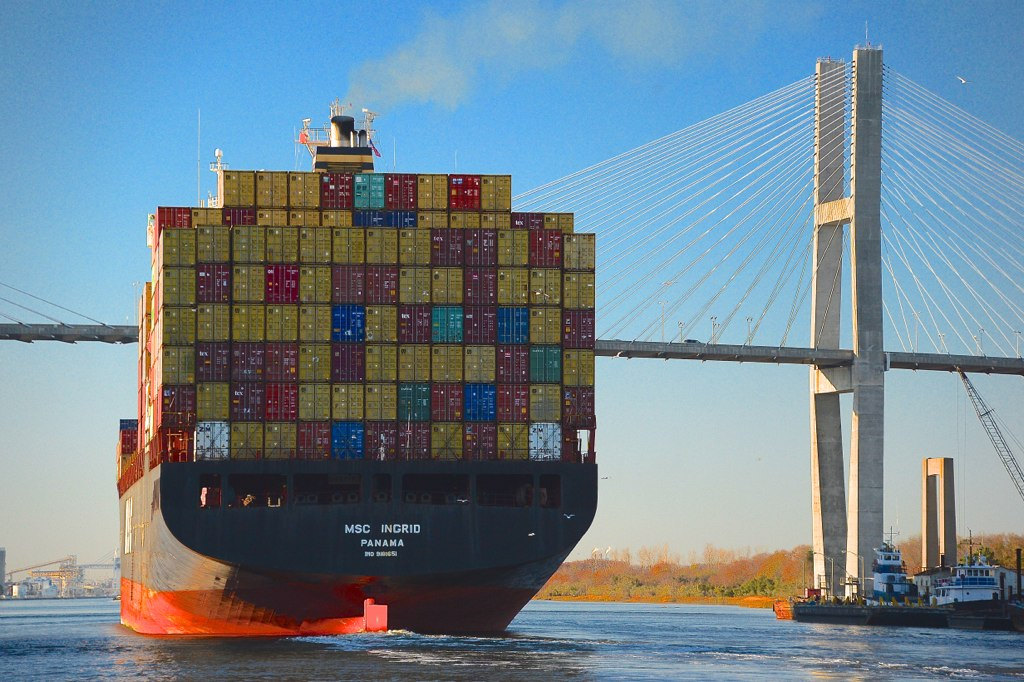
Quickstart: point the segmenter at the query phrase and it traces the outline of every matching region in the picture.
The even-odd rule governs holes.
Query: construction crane
[[[957,368],[968,395],[987,434],[1023,501],[1024,499],[1024,472],[1015,458],[995,420],[993,410],[988,407],[972,383],[961,369]]]
[[[41,563],[27,567],[17,569],[7,572],[5,582],[13,582],[12,578],[14,574],[25,572],[29,572],[56,564],[68,565],[76,563],[76,556],[70,555],[59,559]]]

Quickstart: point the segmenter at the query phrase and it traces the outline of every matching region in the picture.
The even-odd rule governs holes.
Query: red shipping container
[[[156,413],[154,417],[154,425],[158,428],[185,428],[194,427],[196,420],[196,394],[195,387],[191,385],[165,385],[160,388],[160,397],[155,403]]]
[[[414,343],[431,343],[432,337],[432,317],[431,306],[426,304],[417,304],[415,305],[399,305],[398,310],[398,341],[403,344]]]
[[[496,340],[497,316],[497,307],[467,306],[464,310],[463,336],[465,344],[495,344]]]
[[[406,422],[399,425],[398,434],[398,454],[400,459],[411,460],[430,459],[431,435],[431,428],[428,422]]]
[[[321,175],[320,196],[320,208],[327,210],[350,210],[353,206],[353,175],[346,173],[326,173]]]
[[[366,304],[397,304],[397,298],[399,274],[398,266],[366,266]]]
[[[529,383],[529,345],[499,345],[496,349],[496,377],[498,383]]]
[[[364,304],[366,300],[365,268],[361,265],[333,265],[332,270],[332,303]]]
[[[417,190],[418,176],[414,174],[385,174],[385,208],[389,210],[417,210]]]
[[[465,268],[464,273],[464,294],[463,301],[465,305],[495,306],[497,302],[497,270],[493,268]]]
[[[437,266],[458,266],[463,264],[463,229],[431,229],[431,264]]]
[[[194,446],[194,433],[190,428],[185,430],[169,427],[160,427],[156,432],[148,445],[149,455],[149,464],[151,468],[162,462],[188,462],[193,460]]]
[[[231,273],[231,266],[224,264],[201,264],[196,266],[197,274],[196,290],[197,302],[202,303],[230,303],[232,294]]]
[[[497,231],[493,229],[483,228],[464,229],[464,260],[466,265],[479,266],[497,266]]]
[[[365,440],[364,444],[365,458],[379,461],[394,460],[398,458],[398,424],[394,422],[365,422]]]
[[[432,383],[431,388],[431,417],[432,421],[448,422],[461,421],[463,413],[463,402],[464,398],[463,385],[454,383]]]
[[[230,405],[230,419],[234,421],[257,422],[263,421],[266,408],[266,396],[265,383],[246,382],[244,383],[235,383],[231,384]]]
[[[595,345],[595,310],[563,310],[563,347],[573,349],[593,349]]]
[[[594,387],[563,387],[563,393],[562,414],[563,426],[570,429],[583,429],[596,428],[595,409],[595,394]]]
[[[231,381],[237,382],[264,381],[265,355],[264,343],[242,342],[235,342],[231,348]]]
[[[133,452],[137,449],[138,433],[138,428],[134,429],[124,429],[119,431],[118,450],[120,454],[128,454]]]
[[[297,372],[299,348],[297,343],[269,343],[265,345],[264,360],[264,380],[275,382],[296,382],[298,377]]]
[[[480,175],[449,175],[449,208],[453,211],[479,211],[481,195],[480,191],[481,179]]]
[[[465,423],[463,455],[463,460],[491,460],[497,458],[497,424],[491,423],[470,423]]]
[[[231,366],[231,355],[230,344],[226,342],[198,342],[196,346],[196,355],[195,368],[197,382],[225,382],[230,380]]]
[[[498,422],[511,422],[524,423],[529,421],[529,384],[498,384],[496,389],[497,417]]]
[[[256,225],[256,208],[222,208],[222,224],[231,226],[246,225]]]
[[[536,213],[514,212],[511,215],[511,225],[512,229],[521,229],[538,230],[543,229],[543,213]]]
[[[533,230],[529,236],[529,262],[531,266],[540,267],[562,267],[562,232],[557,230]]]
[[[164,229],[188,229],[192,227],[191,220],[191,208],[187,207],[157,207],[154,238],[158,241],[161,234]]]
[[[300,422],[297,426],[297,459],[329,459],[331,451],[331,427],[330,422]]]
[[[577,433],[573,429],[572,431],[563,429],[562,434],[562,461],[579,462],[583,461],[584,457],[580,450],[580,445]]]
[[[266,265],[265,270],[265,301],[269,304],[276,303],[280,304],[299,303],[299,265]]]
[[[267,421],[295,421],[298,417],[297,405],[298,391],[297,383],[267,383],[266,388],[266,398],[265,417]]]
[[[361,382],[365,381],[365,348],[364,344],[340,343],[332,343],[331,381],[345,383]]]

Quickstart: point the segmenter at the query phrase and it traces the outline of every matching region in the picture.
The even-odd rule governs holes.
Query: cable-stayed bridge
[[[597,233],[597,354],[605,357],[806,364],[811,370],[812,464],[815,575],[826,575],[825,562],[846,566],[846,575],[863,577],[861,557],[871,557],[882,536],[884,372],[902,369],[1024,374],[1021,333],[1024,323],[1024,146],[882,64],[882,50],[858,47],[851,62],[820,60],[815,74],[745,104],[515,197],[515,210],[575,212],[578,230]],[[133,343],[138,333],[133,326],[68,325],[53,317],[50,324],[29,324],[1,311],[12,323],[0,325],[0,340]],[[845,481],[839,395],[853,394],[850,479]],[[39,303],[0,297],[3,301],[37,314]]]

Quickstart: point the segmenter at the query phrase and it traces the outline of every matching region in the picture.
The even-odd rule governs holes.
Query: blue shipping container
[[[464,388],[464,420],[469,421],[494,421],[496,417],[496,386],[492,384],[466,384]]]
[[[463,343],[463,306],[434,306],[432,310],[432,343]]]
[[[529,340],[529,310],[525,307],[499,307],[497,313],[497,339],[499,344],[526,344]]]
[[[359,210],[353,212],[353,227],[382,227],[386,226],[386,216],[385,212],[377,210]]]
[[[362,459],[364,455],[364,424],[360,422],[332,422],[332,444],[331,453],[333,459]]]
[[[411,228],[417,226],[417,213],[414,211],[387,211],[384,217],[384,226],[398,228]]]
[[[365,306],[354,304],[337,304],[332,306],[332,341],[339,342],[361,343],[365,341]]]

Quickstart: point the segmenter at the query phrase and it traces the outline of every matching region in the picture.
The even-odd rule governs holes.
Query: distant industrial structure
[[[8,572],[6,568],[6,553],[4,548],[0,548],[0,592],[3,598],[76,598],[98,596],[113,596],[119,593],[119,580],[120,560],[111,551],[112,561],[80,564],[75,556],[70,555],[54,560],[12,570]],[[86,570],[109,570],[110,574],[103,577],[87,578]],[[18,578],[21,573],[27,575]]]

